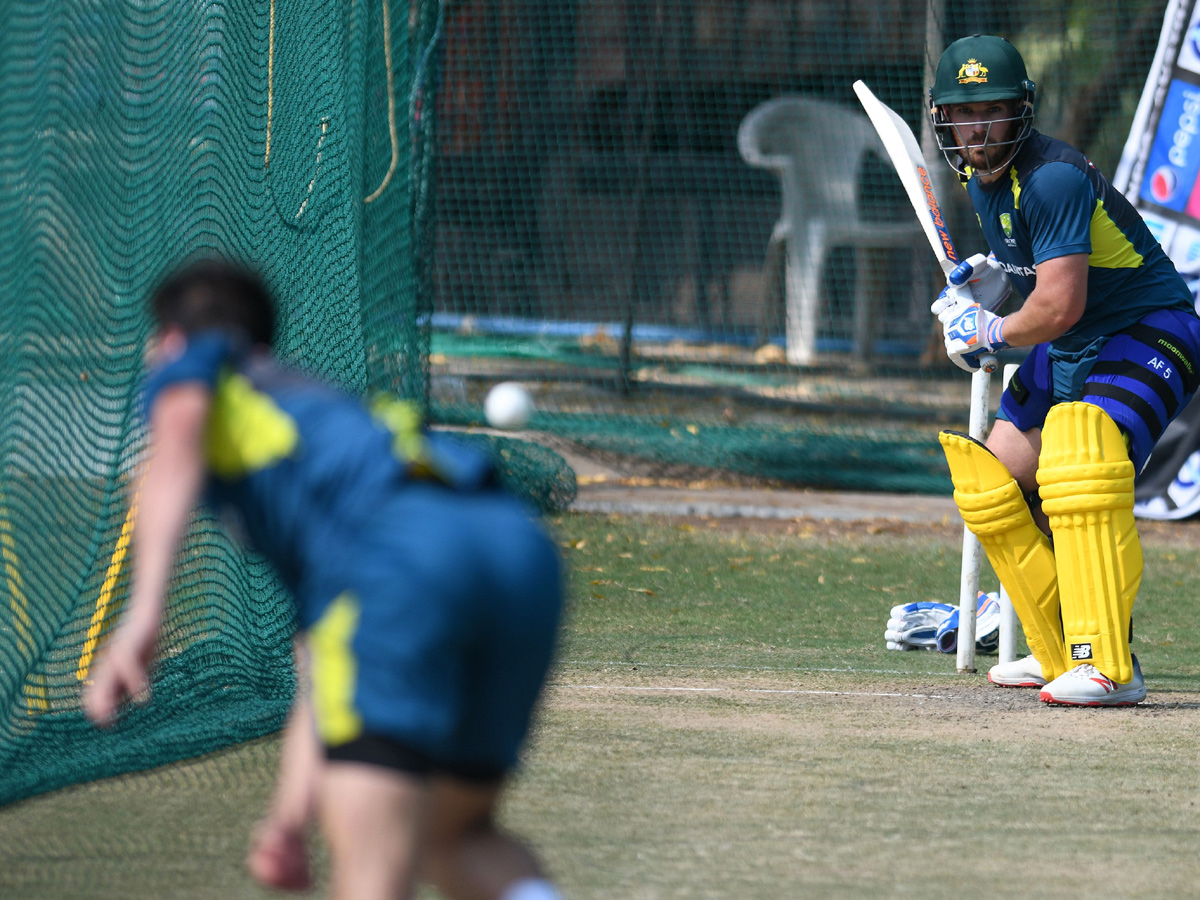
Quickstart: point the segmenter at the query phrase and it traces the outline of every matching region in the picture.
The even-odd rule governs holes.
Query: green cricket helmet
[[[940,149],[953,169],[963,175],[969,174],[966,162],[961,153],[956,126],[951,124],[944,111],[947,106],[1002,100],[1017,101],[1015,113],[1011,118],[990,120],[983,146],[987,149],[1008,147],[1009,152],[1002,154],[1002,162],[979,174],[986,174],[1002,171],[1033,131],[1035,85],[1028,77],[1023,58],[1012,44],[998,36],[976,34],[954,41],[941,56],[929,96],[929,110]],[[1009,121],[1021,122],[1016,136],[1006,141],[990,141],[990,126]]]

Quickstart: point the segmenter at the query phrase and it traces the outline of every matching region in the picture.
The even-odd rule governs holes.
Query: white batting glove
[[[962,262],[948,274],[948,282],[952,284],[967,284],[975,302],[988,311],[995,311],[1012,292],[1012,286],[1007,274],[993,253],[987,255],[975,254]]]
[[[944,339],[947,355],[954,364],[967,371],[974,371],[980,367],[979,355],[1006,347],[1002,334],[1005,319],[981,308],[978,304],[970,304],[962,307],[956,307],[946,310],[946,318],[943,322]]]
[[[951,605],[929,601],[922,601],[896,606],[891,609],[884,636],[887,649],[894,650],[936,649],[938,629],[957,608]]]
[[[968,286],[948,284],[939,294],[931,306],[930,311],[936,316],[943,326],[965,308],[975,303],[974,297]]]
[[[1001,612],[998,593],[988,593],[977,591],[976,649],[987,652],[998,648]],[[956,606],[954,611],[938,629],[936,638],[938,650],[944,653],[956,653],[959,624],[959,610]]]
[[[993,255],[975,254],[957,265],[947,276],[948,283],[931,306],[931,311],[943,324],[955,315],[955,306],[977,304],[986,311],[993,311],[1011,295],[1012,287],[1009,278]]]

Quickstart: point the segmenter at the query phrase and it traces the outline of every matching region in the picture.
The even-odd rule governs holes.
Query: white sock
[[[562,900],[562,896],[554,886],[546,880],[535,878],[531,878],[512,883],[501,896],[501,900]]]

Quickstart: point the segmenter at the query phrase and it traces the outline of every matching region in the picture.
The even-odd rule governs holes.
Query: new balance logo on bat
[[[957,254],[947,228],[927,170],[924,166],[917,166],[917,170],[927,206],[935,227],[938,237],[947,256],[950,260],[957,261]]]

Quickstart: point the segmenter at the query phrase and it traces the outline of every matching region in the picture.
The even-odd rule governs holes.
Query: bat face
[[[878,99],[861,80],[854,83],[855,92],[875,129],[917,215],[927,239],[944,272],[948,273],[957,263],[959,259],[950,236],[919,145],[907,123],[885,104]]]
[[[918,142],[906,122],[885,104],[878,99],[862,81],[855,81],[853,88],[877,133],[902,184],[930,245],[938,259],[943,272],[948,275],[960,260],[951,237]],[[993,372],[997,364],[994,355],[986,354],[980,360],[984,372]]]

